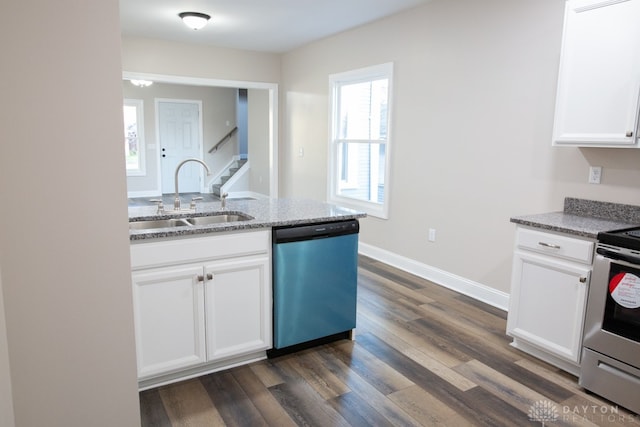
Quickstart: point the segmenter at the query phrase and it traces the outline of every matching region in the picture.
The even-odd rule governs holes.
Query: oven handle
[[[632,264],[640,265],[640,257],[630,256],[632,255],[623,254],[613,251],[611,251],[601,247],[596,248],[596,253],[597,253],[607,258],[618,260],[625,261]]]

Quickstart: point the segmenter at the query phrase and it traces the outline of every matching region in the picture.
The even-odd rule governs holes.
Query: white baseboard
[[[380,248],[361,242],[359,244],[359,253],[410,273],[488,304],[497,308],[507,311],[509,304],[509,294],[492,288],[465,278],[402,256]]]

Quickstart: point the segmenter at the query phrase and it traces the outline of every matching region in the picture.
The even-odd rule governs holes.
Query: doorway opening
[[[249,114],[259,118],[259,131],[249,123],[249,148],[251,160],[251,174],[248,179],[251,190],[267,197],[276,198],[278,193],[278,84],[271,83],[222,80],[128,72],[124,71],[123,80],[141,79],[153,81],[154,85],[163,83],[177,87],[189,87],[193,90],[221,90],[232,90],[244,97],[249,96]],[[133,177],[127,179],[127,189],[129,198],[140,197],[157,197],[163,193],[174,192],[173,175],[169,161],[163,162],[171,157],[165,142],[159,136],[161,132],[173,135],[172,149],[176,149],[176,143],[184,143],[184,135],[168,128],[161,129],[156,120],[156,138],[147,141],[148,151],[147,162],[153,162],[146,177]],[[203,124],[199,128],[199,155],[187,155],[209,162],[212,155],[207,148],[211,145],[211,132],[203,137]],[[194,175],[200,175],[200,187],[194,191],[206,193],[212,192],[211,185],[203,171],[199,171],[196,164]],[[204,124],[205,135],[210,124],[206,124],[213,113],[211,108],[206,105],[201,106],[200,119]],[[180,192],[187,192],[187,178],[183,178],[182,168],[180,174]],[[236,124],[227,120],[226,125],[232,130]],[[136,185],[146,179],[145,186]],[[256,99],[257,109],[250,101]],[[161,100],[176,102],[174,98]],[[189,100],[193,96],[187,96],[184,100]],[[239,153],[241,158],[248,155]],[[216,135],[214,143],[219,139]],[[223,157],[217,153],[218,158]]]

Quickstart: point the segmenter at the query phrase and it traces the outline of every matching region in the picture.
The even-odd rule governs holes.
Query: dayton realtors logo
[[[531,405],[528,413],[530,422],[540,422],[544,427],[546,423],[552,423],[557,421],[564,422],[582,422],[586,421],[602,425],[604,423],[627,423],[636,425],[640,423],[640,419],[635,415],[624,412],[621,413],[617,406],[597,405],[563,405],[559,408],[554,402],[546,400],[540,400]]]
[[[552,402],[548,401],[538,401],[533,404],[529,410],[529,420],[534,421],[541,422],[542,426],[544,426],[546,422],[558,421],[559,415],[556,405]]]

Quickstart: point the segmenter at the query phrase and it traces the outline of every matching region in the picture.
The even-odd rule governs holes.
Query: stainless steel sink
[[[188,227],[226,223],[244,221],[253,219],[253,217],[239,213],[215,213],[210,215],[181,218],[176,218],[153,220],[131,221],[129,223],[130,230],[145,230],[165,228],[184,227]]]
[[[161,228],[165,228],[185,226],[192,226],[186,219],[180,218],[176,219],[147,220],[143,221],[133,221],[129,222],[129,226],[130,230],[140,230]]]
[[[197,217],[187,218],[187,221],[194,226],[215,224],[220,223],[233,222],[244,221],[252,219],[252,217],[240,214],[221,214],[219,215],[203,216]]]

